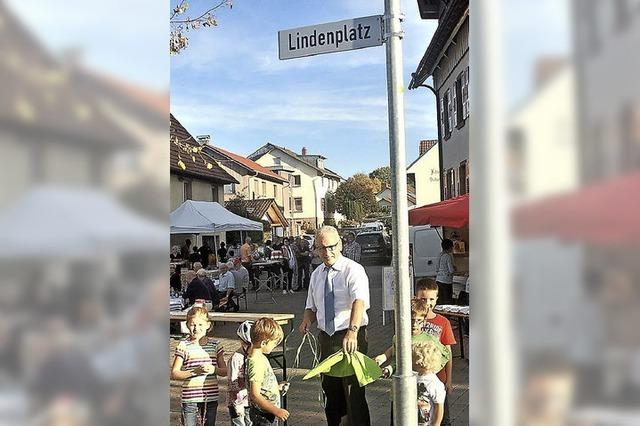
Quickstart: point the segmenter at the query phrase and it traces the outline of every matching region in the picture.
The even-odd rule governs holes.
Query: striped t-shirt
[[[190,339],[186,339],[180,342],[176,349],[175,356],[183,358],[183,370],[193,369],[197,366],[210,364],[217,367],[217,357],[223,350],[218,341],[208,338],[207,343],[201,346],[197,342]],[[217,401],[219,393],[218,386],[217,375],[215,374],[200,375],[184,381],[182,388],[182,403],[203,402]]]

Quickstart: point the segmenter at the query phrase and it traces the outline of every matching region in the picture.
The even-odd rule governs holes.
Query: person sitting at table
[[[182,268],[181,265],[176,265],[173,269],[173,271],[170,277],[170,286],[176,293],[180,293],[182,291],[181,272]]]
[[[209,293],[209,291],[205,285],[197,276],[196,271],[189,270],[186,275],[186,280],[188,284],[185,292],[183,297],[189,306],[193,305],[197,299],[211,300],[211,296]]]
[[[170,260],[173,261],[180,259],[181,259],[180,248],[178,245],[175,245],[171,247],[170,254]]]
[[[239,309],[239,305],[234,301],[233,297],[235,293],[235,276],[229,271],[233,266],[233,261],[228,263],[220,263],[219,268],[220,273],[219,277],[218,294],[221,299],[226,298],[226,302],[220,308],[224,307],[228,311],[232,310],[238,313]]]
[[[213,281],[208,277],[205,269],[202,268],[197,271],[197,276],[200,281],[206,286],[209,292],[212,305],[214,310],[219,310],[220,301],[220,297]]]
[[[243,266],[239,258],[233,258],[233,268],[230,270],[234,277],[235,287],[238,291],[242,291],[243,288],[248,288],[249,282],[249,273],[247,269]]]

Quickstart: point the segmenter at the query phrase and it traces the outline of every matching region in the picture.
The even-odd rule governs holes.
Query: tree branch
[[[198,21],[204,17],[206,15],[214,10],[215,10],[228,3],[228,0],[222,0],[219,4],[209,9],[203,13],[203,14],[196,18],[192,19],[171,21],[171,24],[189,23],[193,22]]]

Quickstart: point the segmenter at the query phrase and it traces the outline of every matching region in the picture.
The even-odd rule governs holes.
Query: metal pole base
[[[398,375],[394,374],[392,377],[392,383],[394,399],[393,402],[393,419],[394,425],[416,425],[418,421],[417,410],[417,376],[415,372],[410,375]]]

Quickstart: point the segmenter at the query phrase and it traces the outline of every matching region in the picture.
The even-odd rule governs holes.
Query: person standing
[[[247,269],[249,273],[249,280],[253,290],[255,290],[256,286],[254,280],[254,274],[252,266],[253,260],[253,250],[252,241],[250,237],[246,237],[245,242],[241,247],[240,250],[241,264]]]
[[[306,302],[303,320],[299,327],[301,333],[307,333],[315,321],[319,330],[318,337],[322,361],[339,350],[351,354],[357,351],[366,354],[368,347],[367,331],[368,317],[366,311],[370,308],[369,280],[364,268],[359,264],[341,255],[342,242],[336,229],[330,226],[324,226],[317,232],[316,247],[319,255],[323,262],[312,274]],[[355,375],[344,377],[334,377],[322,375],[322,387],[326,397],[325,414],[329,426],[337,426],[346,420],[350,426],[371,425],[364,387],[360,387]]]
[[[350,259],[356,262],[360,263],[361,259],[361,248],[360,244],[355,241],[355,235],[353,232],[349,232],[346,237],[347,242],[344,248],[344,255]]]
[[[226,263],[227,261],[227,249],[225,246],[225,242],[221,242],[220,244],[220,248],[217,250],[218,262],[222,263]]]
[[[296,242],[297,248],[296,258],[297,262],[297,271],[298,275],[297,280],[297,287],[294,291],[300,291],[309,287],[311,270],[310,268],[311,262],[309,242],[303,238],[298,238]]]
[[[181,248],[181,258],[184,260],[188,260],[191,253],[191,241],[190,239],[186,239],[184,244]]]
[[[284,270],[287,275],[287,279],[285,283],[283,283],[283,294],[293,293],[292,286],[293,273],[296,269],[296,257],[295,252],[293,248],[290,244],[289,238],[284,238],[283,242],[283,246],[281,248],[283,256],[285,260],[283,266]]]
[[[203,268],[207,268],[209,264],[209,256],[212,252],[212,251],[207,242],[203,240],[203,243],[199,250],[201,262],[203,266]]]
[[[453,241],[445,238],[441,244],[442,250],[436,264],[437,271],[436,275],[436,279],[439,289],[439,293],[440,304],[447,305],[453,304],[453,273],[457,271],[453,259]]]

